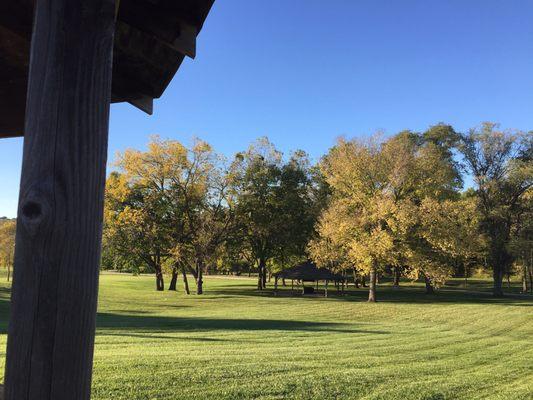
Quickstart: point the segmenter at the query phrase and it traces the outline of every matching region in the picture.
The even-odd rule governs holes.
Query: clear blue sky
[[[162,99],[156,102],[154,116],[150,117],[128,105],[112,105],[110,140],[110,162],[117,151],[130,147],[143,148],[152,133],[186,142],[197,136],[208,141],[219,151],[228,155],[245,148],[255,138],[266,135],[284,152],[299,148],[306,150],[316,161],[342,134],[348,137],[368,135],[378,130],[391,134],[403,129],[421,130],[443,120],[461,131],[487,120],[499,122],[506,128],[533,129],[533,2],[528,0],[217,0],[198,39],[198,55],[196,60],[186,60]],[[22,139],[0,140],[0,215],[15,216],[22,154]]]

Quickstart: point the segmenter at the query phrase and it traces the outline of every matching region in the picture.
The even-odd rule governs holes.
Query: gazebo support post
[[[107,150],[115,8],[115,0],[40,0],[35,2],[36,8],[31,50],[22,174],[19,203],[15,263],[7,353],[5,398],[9,400],[89,400],[90,393],[93,355]]]

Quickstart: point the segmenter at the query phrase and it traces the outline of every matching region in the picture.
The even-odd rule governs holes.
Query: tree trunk
[[[168,290],[171,291],[176,291],[177,289],[178,271],[178,266],[176,265],[174,265],[172,269],[172,274],[170,284]]]
[[[15,261],[8,336],[5,378],[5,400],[64,400],[69,399],[88,400],[90,395],[98,286],[106,166],[115,7],[114,0],[38,0],[35,5],[25,120],[23,161],[17,224]]]
[[[267,283],[267,273],[268,273],[266,265],[263,268],[263,275],[262,277],[263,289],[266,289]]]
[[[361,286],[364,288],[368,287],[366,283],[366,277],[365,275],[361,275]]]
[[[529,278],[529,290],[530,294],[533,294],[533,266],[531,266],[528,268]]]
[[[370,272],[370,284],[369,291],[368,302],[376,302],[376,297],[377,277],[377,269],[375,265],[373,265]]]
[[[257,288],[258,290],[262,290],[265,288],[266,284],[265,278],[266,268],[266,263],[265,259],[261,258],[260,257],[258,268],[258,283]]]
[[[533,251],[532,249],[530,260],[528,271],[529,277],[529,290],[532,295],[533,293]]]
[[[522,293],[527,293],[528,291],[528,274],[527,270],[528,270],[527,266],[524,260],[524,263],[522,267]]]
[[[184,285],[185,294],[190,295],[190,289],[189,287],[188,280],[185,267],[183,264],[181,267],[181,269]]]
[[[164,279],[160,264],[157,266],[156,267],[156,290],[159,291],[164,291]]]
[[[400,285],[400,280],[401,272],[399,267],[394,267],[393,270],[393,287],[398,288]]]
[[[198,295],[202,295],[203,293],[203,264],[199,262],[197,263],[196,286],[197,287],[196,294]]]
[[[493,269],[493,282],[494,280],[493,293],[494,297],[504,297],[503,288],[503,282],[504,274],[509,271],[512,258],[508,251],[506,244],[509,238],[508,225],[502,223],[493,227],[496,234],[490,234],[492,241],[490,247],[490,253],[489,261]]]
[[[501,265],[494,265],[493,270],[493,282],[494,280],[493,287],[493,296],[496,297],[503,297],[503,290],[502,286],[503,278],[503,269]]]
[[[353,269],[353,274],[354,286],[357,288],[359,288],[359,279],[357,275],[356,269]]]
[[[425,284],[426,294],[434,294],[434,289],[432,285],[430,277],[426,274],[424,274],[424,278]]]

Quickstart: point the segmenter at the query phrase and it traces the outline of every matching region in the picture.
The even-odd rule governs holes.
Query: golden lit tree
[[[15,243],[16,223],[16,219],[0,219],[0,264],[6,267],[7,271],[7,280],[10,281],[11,272],[13,265],[14,261]]]

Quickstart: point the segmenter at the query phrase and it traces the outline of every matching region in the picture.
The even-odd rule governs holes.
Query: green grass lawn
[[[181,293],[155,292],[153,277],[103,274],[101,284],[92,399],[120,400],[153,399],[424,399],[533,399],[533,300],[517,297],[495,300],[484,294],[461,292],[459,280],[432,297],[424,294],[420,286],[406,284],[401,290],[380,287],[380,302],[371,305],[364,301],[367,292],[352,290],[347,296],[330,298],[259,294],[254,289],[254,280],[207,277],[205,296],[186,296]],[[3,282],[0,287],[1,347],[5,349],[9,288]],[[473,290],[487,290],[485,282],[473,280]]]

